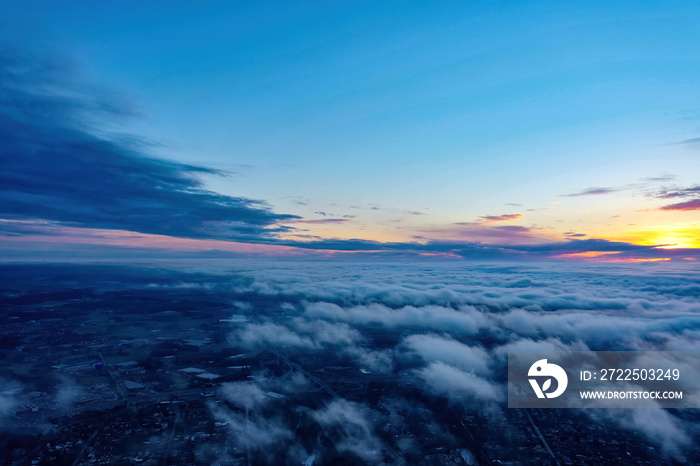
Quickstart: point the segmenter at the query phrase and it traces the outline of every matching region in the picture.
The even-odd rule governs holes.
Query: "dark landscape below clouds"
[[[519,464],[632,464],[683,463],[700,459],[696,444],[700,423],[695,410],[632,409],[528,410],[506,408],[506,352],[521,350],[700,350],[700,281],[691,265],[658,264],[646,266],[583,264],[574,268],[556,264],[472,265],[449,263],[372,263],[256,260],[192,260],[152,265],[98,265],[20,264],[3,266],[0,365],[0,410],[4,464],[75,464],[141,462],[147,464],[376,464],[486,464],[497,460]]]

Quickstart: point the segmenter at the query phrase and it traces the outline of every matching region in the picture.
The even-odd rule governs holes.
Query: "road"
[[[523,410],[529,419],[533,427],[535,432],[540,438],[544,446],[548,452],[552,457],[557,465],[561,465],[559,461],[551,449],[543,435],[541,433],[527,409]]]

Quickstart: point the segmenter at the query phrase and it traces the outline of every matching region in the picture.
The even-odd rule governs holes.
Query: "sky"
[[[275,256],[440,257],[488,259],[547,259],[601,261],[690,261],[700,259],[700,35],[698,2],[409,2],[192,2],[4,1],[0,10],[0,255],[10,257],[158,251],[170,254],[262,254]]]

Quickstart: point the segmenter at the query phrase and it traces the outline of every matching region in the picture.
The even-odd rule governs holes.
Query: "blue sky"
[[[266,201],[275,213],[301,216],[304,221],[339,220],[335,223],[297,224],[285,238],[359,239],[400,242],[424,238],[489,242],[488,231],[461,231],[457,223],[483,223],[481,216],[513,215],[507,222],[536,233],[524,242],[561,241],[573,232],[595,238],[651,245],[697,246],[697,209],[657,210],[668,203],[659,193],[683,190],[692,201],[700,167],[696,143],[680,143],[700,136],[700,34],[697,29],[700,7],[696,2],[313,2],[276,2],[51,2],[24,1],[0,5],[6,45],[39,49],[74,64],[77,75],[136,110],[136,119],[99,121],[100,130],[121,131],[154,142],[148,153],[172,161],[231,172],[232,176],[201,175],[205,187],[221,194]],[[605,194],[570,196],[593,188],[606,188]]]

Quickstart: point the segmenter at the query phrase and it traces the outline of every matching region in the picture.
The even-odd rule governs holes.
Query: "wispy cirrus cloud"
[[[528,227],[520,225],[500,224],[494,221],[481,222],[457,222],[447,227],[423,230],[421,233],[425,234],[425,239],[436,239],[473,242],[482,242],[487,244],[504,243],[513,244],[542,243],[553,239],[540,231],[535,227]]]
[[[656,192],[651,195],[657,198],[663,199],[667,199],[687,197],[693,197],[697,196],[700,197],[700,185],[686,188],[680,187],[666,188]]]
[[[347,218],[326,218],[320,219],[300,220],[296,220],[284,221],[281,223],[304,224],[341,224],[346,223],[352,219],[349,217]]]
[[[672,181],[676,178],[675,175],[668,173],[663,173],[663,174],[656,176],[643,178],[643,181],[656,182]]]
[[[477,218],[484,223],[492,223],[506,221],[514,221],[519,219],[524,216],[521,214],[504,214],[500,215],[496,215],[482,216]]]
[[[695,199],[683,202],[666,205],[661,207],[660,210],[671,211],[689,211],[700,210],[700,198]]]
[[[565,194],[561,196],[570,197],[591,196],[604,195],[609,194],[620,191],[626,189],[621,187],[591,187],[578,192]]]
[[[676,142],[665,144],[663,145],[689,145],[700,144],[700,138],[692,138],[684,140],[683,140]]]
[[[659,208],[659,210],[668,211],[685,211],[700,210],[700,185],[694,185],[696,186],[684,187],[675,186],[671,187],[667,187],[647,194],[649,196],[658,199],[689,199],[687,200],[665,205]]]

